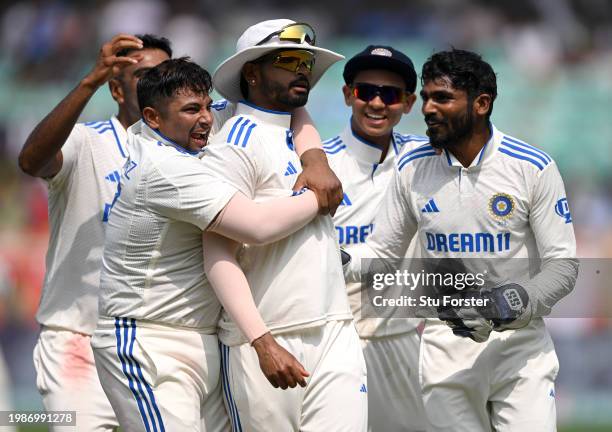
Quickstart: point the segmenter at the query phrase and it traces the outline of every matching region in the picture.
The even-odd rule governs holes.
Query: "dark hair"
[[[488,94],[491,98],[490,110],[487,114],[487,120],[490,116],[493,109],[493,103],[497,96],[497,90],[496,75],[491,65],[483,60],[481,56],[473,52],[453,48],[451,51],[444,51],[436,53],[429,57],[423,66],[421,77],[421,84],[423,85],[427,82],[442,78],[448,78],[454,88],[466,91],[469,100],[473,100],[481,94]]]
[[[143,43],[143,49],[159,49],[165,52],[169,56],[167,57],[172,57],[173,52],[171,46],[171,42],[167,38],[154,35],[150,34],[136,34],[135,36],[140,39]],[[136,49],[132,48],[126,48],[117,52],[116,56],[125,56],[131,52],[136,51]]]
[[[147,107],[152,107],[159,110],[159,105],[162,100],[173,96],[181,91],[188,90],[198,94],[210,94],[212,87],[211,76],[207,71],[189,59],[189,57],[180,57],[182,58],[169,59],[150,69],[140,78],[137,84],[137,94],[139,107],[141,112]]]

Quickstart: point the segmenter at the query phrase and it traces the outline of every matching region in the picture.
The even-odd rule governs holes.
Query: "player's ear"
[[[111,78],[108,83],[110,92],[114,100],[119,104],[123,104],[125,101],[125,97],[123,88],[119,79],[115,78]]]
[[[142,116],[145,121],[150,128],[154,129],[159,129],[160,125],[160,113],[155,108],[151,107],[145,107],[142,112]]]
[[[256,85],[260,80],[258,65],[254,63],[245,63],[242,70],[242,74],[248,85],[251,86]]]
[[[344,97],[345,104],[348,106],[351,106],[351,100],[352,92],[351,88],[347,85],[342,86],[342,90]]]
[[[481,116],[486,116],[490,109],[491,103],[491,95],[484,93],[478,96],[474,101],[473,108],[476,113]]]
[[[408,114],[411,110],[416,100],[416,95],[413,93],[407,93],[406,98],[404,102],[404,108],[403,112],[404,114]]]

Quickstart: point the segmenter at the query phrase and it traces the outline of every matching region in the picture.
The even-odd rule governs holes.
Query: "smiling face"
[[[346,105],[352,107],[352,129],[361,137],[371,142],[377,142],[380,138],[387,143],[394,128],[400,120],[403,114],[409,113],[415,100],[415,95],[406,92],[405,82],[399,74],[386,70],[371,69],[357,72],[351,87],[344,85],[343,90]],[[376,86],[387,86],[397,88],[404,96],[397,103],[386,104],[380,94],[367,101],[363,100],[356,96],[353,87],[359,84],[368,84]]]
[[[212,125],[213,118],[210,111],[211,99],[208,94],[197,94],[190,90],[179,90],[176,94],[159,104],[160,108],[146,107],[143,111],[143,115],[147,123],[151,128],[155,129],[178,145],[191,152],[199,152],[207,143],[208,135]]]
[[[427,135],[430,139],[431,145],[437,148],[451,148],[460,144],[470,136],[474,129],[474,115],[473,111],[474,101],[470,101],[466,90],[455,89],[448,78],[442,77],[424,83],[420,93],[423,102],[422,111],[427,127]]]

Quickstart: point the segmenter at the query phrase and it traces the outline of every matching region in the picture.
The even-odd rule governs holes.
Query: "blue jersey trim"
[[[436,152],[434,151],[430,151],[432,152],[421,153],[414,155],[411,157],[407,159],[400,161],[398,168],[399,171],[401,171],[403,167],[412,161],[425,157],[431,156],[435,156]]]
[[[257,125],[258,124],[252,123],[251,124],[248,128],[244,138],[242,142],[242,147],[245,148],[248,142],[252,131]]]
[[[544,157],[549,163],[552,162],[552,158],[546,153],[538,148],[521,141],[509,136],[505,136],[502,138],[510,142],[529,149],[534,151],[538,153]]]
[[[323,149],[326,151],[331,151],[336,149],[342,145],[343,145],[343,141],[341,140],[339,140],[330,145],[323,145]]]
[[[325,140],[322,142],[323,146],[331,144],[341,139],[339,135],[338,136]]]
[[[230,143],[234,133],[238,125],[243,119],[245,117],[240,116],[233,125],[227,138],[226,142],[229,143]]]
[[[503,141],[502,141],[500,145],[506,147],[507,147],[517,152],[525,154],[531,156],[540,160],[543,164],[545,167],[549,162],[549,161],[541,155],[533,151],[528,150],[527,148],[516,145],[510,144],[509,142]]]
[[[191,151],[181,146],[166,136],[157,129],[155,129],[151,128],[152,131],[163,139],[165,144],[169,144],[171,147],[175,148],[178,152],[188,154],[195,156],[199,154],[201,152],[197,151]]]
[[[500,147],[498,150],[502,153],[503,153],[514,158],[526,161],[531,163],[537,167],[542,171],[544,167],[536,160],[526,156],[515,153],[513,153],[505,148]]]
[[[220,111],[226,108],[228,101],[224,99],[221,99],[221,100],[213,102],[213,104],[211,104],[211,108],[216,109],[214,110]]]
[[[378,146],[370,142],[356,134],[354,130],[351,127],[351,132],[354,138],[360,142],[366,145],[374,148],[378,150],[382,150]]]
[[[260,111],[274,114],[283,115],[292,115],[289,112],[277,111],[260,107],[252,103],[248,102],[244,100],[240,100],[239,102],[250,107]]]
[[[127,156],[123,150],[121,143],[116,130],[113,124],[112,120],[109,120],[110,125],[112,129],[117,145],[121,154],[123,158],[127,158]]]
[[[241,124],[239,129],[238,130],[236,137],[233,143],[235,145],[239,145],[239,142],[245,127],[249,122],[250,124],[250,119],[245,119],[245,121]]]
[[[324,149],[324,152],[327,154],[335,154],[343,150],[344,149],[346,149],[346,145],[341,145],[341,146],[336,148],[332,150]]]
[[[398,159],[398,164],[401,164],[405,159],[409,158],[418,153],[421,153],[426,151],[430,151],[434,150],[429,144],[425,144],[414,149],[401,156],[399,160]]]

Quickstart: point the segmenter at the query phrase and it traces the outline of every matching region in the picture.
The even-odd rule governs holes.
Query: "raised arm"
[[[95,67],[79,83],[33,130],[27,139],[19,155],[19,167],[26,173],[35,177],[53,177],[59,172],[63,164],[62,147],[69,136],[85,106],[96,91],[124,66],[138,62],[138,57],[117,57],[115,53],[126,48],[142,49],[142,42],[137,38],[131,35],[119,34],[101,47]]]
[[[298,177],[294,186],[293,190],[298,191],[305,187],[314,191],[320,204],[321,214],[329,213],[333,216],[343,197],[342,186],[340,181],[329,166],[326,156],[322,148],[321,138],[315,127],[313,122],[305,108],[298,108],[293,112],[291,126],[294,132],[296,151],[300,157],[303,170]]]
[[[299,362],[287,351],[276,342],[263,321],[254,302],[247,280],[235,257],[238,244],[228,239],[210,232],[203,232],[204,268],[208,278],[220,302],[226,311],[257,352],[262,371],[273,386],[283,388],[294,387],[299,383],[303,388],[306,384],[305,377],[310,375]]]

